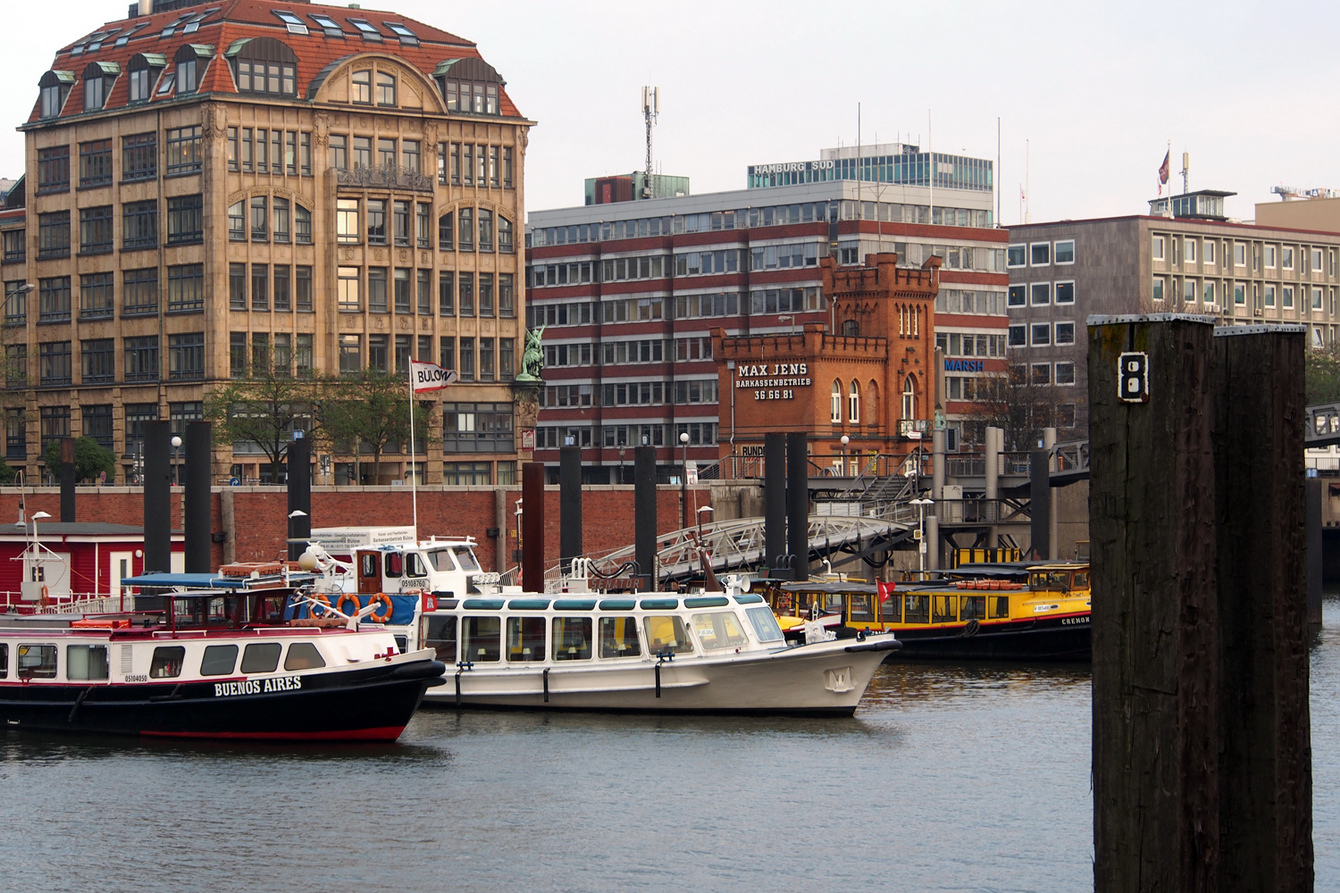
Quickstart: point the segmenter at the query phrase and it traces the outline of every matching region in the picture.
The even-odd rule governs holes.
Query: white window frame
[[[1165,249],[1165,237],[1161,235],[1153,235],[1151,243],[1151,260],[1162,261],[1166,260]]]
[[[1076,382],[1076,364],[1071,361],[1060,361],[1055,364],[1052,382],[1054,386],[1063,387],[1075,386]],[[1061,370],[1066,367],[1069,371],[1069,381],[1061,382]]]
[[[1019,323],[1009,325],[1007,331],[1007,347],[1027,347],[1028,329],[1027,324]],[[1019,335],[1018,342],[1015,341],[1015,334]]]
[[[1247,243],[1238,241],[1233,242],[1234,256],[1233,265],[1236,267],[1247,267]]]
[[[1201,291],[1203,303],[1208,306],[1215,306],[1217,303],[1217,292],[1215,280],[1207,278],[1203,282]]]
[[[1281,292],[1281,309],[1290,310],[1294,309],[1294,287],[1291,285],[1283,285]]]
[[[1151,284],[1151,300],[1160,302],[1161,303],[1166,301],[1168,286],[1167,276],[1153,276]]]
[[[1016,268],[1023,268],[1028,266],[1029,252],[1027,243],[1015,243],[1009,245],[1006,253],[1007,269]],[[1021,250],[1023,254],[1023,263],[1011,263],[1009,259],[1010,252],[1016,248]]]
[[[1037,242],[1029,243],[1029,249],[1028,258],[1030,267],[1038,267],[1051,266],[1051,243],[1047,241]],[[1047,253],[1047,257],[1046,261],[1039,263],[1034,261],[1034,251],[1039,248],[1045,248]]]
[[[1187,277],[1182,280],[1182,294],[1184,303],[1195,303],[1199,300],[1198,289],[1198,282],[1195,278]]]
[[[1051,325],[1046,322],[1039,323],[1035,322],[1029,324],[1029,332],[1030,346],[1035,347],[1044,347],[1051,346],[1052,342]],[[1045,336],[1040,340],[1037,335],[1042,332]]]
[[[1277,264],[1277,246],[1272,244],[1265,244],[1263,254],[1263,266],[1267,269],[1274,269]]]
[[[1281,246],[1281,270],[1294,270],[1294,250],[1293,246]]]
[[[1183,261],[1186,263],[1197,263],[1197,247],[1199,243],[1199,239],[1187,236],[1183,236]]]
[[[1057,240],[1053,246],[1052,258],[1055,265],[1073,265],[1075,262],[1075,239]],[[1058,248],[1062,245],[1069,245],[1071,259],[1067,261],[1059,260],[1059,252]]]
[[[840,379],[833,382],[830,404],[830,420],[834,423],[841,423],[842,401],[842,388]]]
[[[1074,294],[1075,290],[1075,280],[1062,280],[1053,284],[1052,293],[1051,295],[1053,304],[1057,305],[1066,306],[1073,305],[1075,302]],[[1070,299],[1064,301],[1060,299],[1061,291],[1060,286],[1070,286]]]
[[[1033,282],[1029,284],[1029,298],[1030,306],[1050,306],[1052,297],[1051,292],[1051,282]],[[1036,300],[1035,296],[1040,288],[1045,290],[1046,299],[1041,301]]]
[[[1205,239],[1203,262],[1205,265],[1214,266],[1216,263],[1215,259],[1216,251],[1216,242],[1212,239]]]
[[[853,379],[850,384],[848,404],[848,421],[854,423],[859,423],[860,417],[860,391],[858,382]]]
[[[1053,344],[1057,346],[1074,345],[1076,335],[1074,322],[1069,320],[1058,321],[1053,324]],[[1070,337],[1066,342],[1061,340],[1061,332],[1068,329]]]

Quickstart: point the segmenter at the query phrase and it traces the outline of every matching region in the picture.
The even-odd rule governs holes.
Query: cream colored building
[[[405,370],[411,357],[457,370],[461,382],[427,396],[435,402],[428,454],[417,456],[421,481],[502,484],[514,480],[527,407],[513,387],[524,347],[523,175],[528,122],[508,98],[503,80],[468,40],[392,13],[271,0],[160,1],[150,13],[104,24],[58,50],[23,131],[26,139],[25,213],[0,215],[6,365],[27,374],[7,381],[6,460],[36,479],[42,445],[64,436],[92,436],[122,457],[123,479],[132,473],[144,422],[168,418],[174,432],[200,415],[209,388],[247,376],[254,362],[272,358],[296,375]],[[216,477],[271,480],[276,476],[258,449],[215,443]],[[350,481],[350,457],[319,455],[316,483]],[[408,474],[408,455],[394,453],[383,466],[383,483]]]

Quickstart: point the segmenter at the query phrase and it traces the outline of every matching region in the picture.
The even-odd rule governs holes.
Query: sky
[[[693,194],[744,188],[748,164],[816,160],[822,148],[899,141],[996,161],[1001,224],[1147,213],[1164,155],[1172,149],[1170,186],[1181,192],[1182,152],[1190,153],[1189,188],[1234,191],[1225,208],[1230,217],[1250,220],[1275,185],[1340,189],[1335,159],[1340,129],[1332,94],[1340,82],[1340,55],[1333,53],[1340,3],[1291,0],[1269,3],[1092,2],[1088,3],[852,0],[839,4],[686,0],[677,3],[408,0],[362,3],[362,7],[389,9],[472,40],[507,82],[507,92],[533,127],[527,157],[525,206],[533,210],[582,205],[584,178],[640,171],[646,162],[642,86],[659,87],[660,111],[653,137],[653,164],[660,173],[690,177]],[[0,33],[0,121],[26,121],[57,48],[126,14],[128,0],[3,0]],[[0,134],[0,176],[16,177],[24,163],[22,134]]]

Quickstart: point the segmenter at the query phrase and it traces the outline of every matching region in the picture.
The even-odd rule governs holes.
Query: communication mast
[[[658,88],[644,86],[642,101],[646,130],[646,157],[642,195],[642,199],[648,199],[652,197],[652,177],[653,173],[652,160],[652,130],[658,115]]]

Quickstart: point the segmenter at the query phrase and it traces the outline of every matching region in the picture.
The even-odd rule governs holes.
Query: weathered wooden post
[[[1221,889],[1237,891],[1311,891],[1313,872],[1304,444],[1305,416],[1303,374],[1306,328],[1299,326],[1220,328],[1215,338],[1218,576],[1220,591],[1220,869]]]
[[[1096,892],[1195,893],[1219,888],[1218,685],[1215,489],[1211,431],[1215,409],[1212,396],[1213,324],[1204,318],[1171,315],[1089,318],[1089,352],[1091,470],[1090,515],[1093,580],[1093,771]]]

